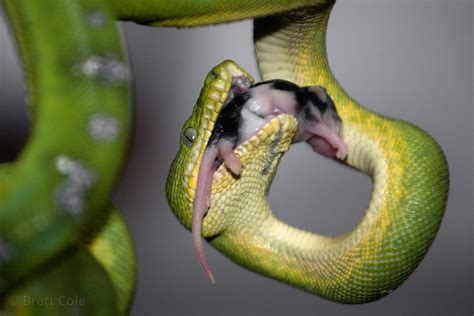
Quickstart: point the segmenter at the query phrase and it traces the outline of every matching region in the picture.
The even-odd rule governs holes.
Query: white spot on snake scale
[[[112,56],[90,56],[86,61],[81,64],[80,68],[82,72],[86,75],[90,77],[96,78],[105,82],[111,84],[117,83],[121,81],[127,80],[129,76],[129,71],[127,66],[116,58]]]
[[[57,170],[62,174],[66,176],[66,178],[56,191],[56,196],[59,206],[72,214],[78,215],[84,211],[84,196],[86,191],[91,185],[93,181],[93,177],[90,171],[85,168],[81,163],[66,156],[61,155],[57,157],[55,162]]]
[[[103,11],[97,9],[92,11],[86,16],[86,20],[88,24],[94,27],[99,27],[105,24],[106,19],[105,15]]]
[[[88,129],[89,133],[95,140],[108,141],[112,141],[118,136],[119,132],[119,124],[118,120],[113,117],[101,114],[94,114],[90,119]]]

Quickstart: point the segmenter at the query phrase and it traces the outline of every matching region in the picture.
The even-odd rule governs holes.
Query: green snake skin
[[[212,205],[204,221],[203,234],[215,247],[243,266],[331,300],[348,303],[360,303],[380,298],[405,280],[424,256],[437,232],[443,214],[448,192],[448,170],[443,154],[431,137],[413,125],[374,114],[360,106],[341,89],[328,67],[325,49],[326,27],[333,1],[263,1],[79,0],[0,0],[1,5],[12,31],[23,66],[33,121],[30,139],[17,160],[0,166],[0,314],[5,315],[116,315],[128,313],[135,285],[135,256],[127,228],[109,200],[125,160],[130,134],[130,73],[116,21],[120,20],[155,26],[197,26],[255,18],[255,44],[258,64],[264,79],[278,78],[290,80],[302,85],[324,85],[334,101],[344,123],[344,139],[350,148],[346,164],[368,173],[374,179],[374,189],[370,206],[364,218],[354,231],[347,235],[331,238],[297,230],[278,221],[272,216],[266,197],[280,158],[289,146],[296,124],[292,117],[282,115],[258,136],[238,149],[245,171],[238,182],[223,170],[219,171],[213,188]],[[209,118],[215,117],[227,94],[233,74],[246,73],[233,63],[228,61],[216,67],[207,78],[198,103],[184,128],[196,128],[198,139],[191,148],[182,143],[167,184],[168,197],[173,210],[184,226],[189,227],[192,214],[192,170],[197,170],[210,127]],[[80,297],[84,304],[32,304],[23,298],[62,297]]]

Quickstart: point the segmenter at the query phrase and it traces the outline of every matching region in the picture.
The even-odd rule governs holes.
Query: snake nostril
[[[213,71],[209,74],[209,78],[212,80],[213,80],[217,79],[218,75],[215,71]]]

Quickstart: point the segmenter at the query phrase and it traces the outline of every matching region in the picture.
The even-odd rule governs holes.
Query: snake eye
[[[183,142],[184,142],[186,146],[191,147],[194,143],[196,139],[197,133],[195,129],[191,128],[188,128],[184,130],[183,135]]]

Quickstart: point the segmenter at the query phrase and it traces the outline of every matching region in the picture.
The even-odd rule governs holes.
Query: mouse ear
[[[340,119],[337,113],[336,107],[331,97],[328,93],[325,87],[321,86],[310,86],[312,87],[308,87],[308,90],[312,92],[318,97],[321,102],[327,105],[327,108],[331,110],[336,113],[336,120],[340,121]]]
[[[321,86],[312,86],[308,88],[308,90],[316,94],[319,99],[324,103],[328,103],[328,100],[330,100],[330,98],[325,88]]]

